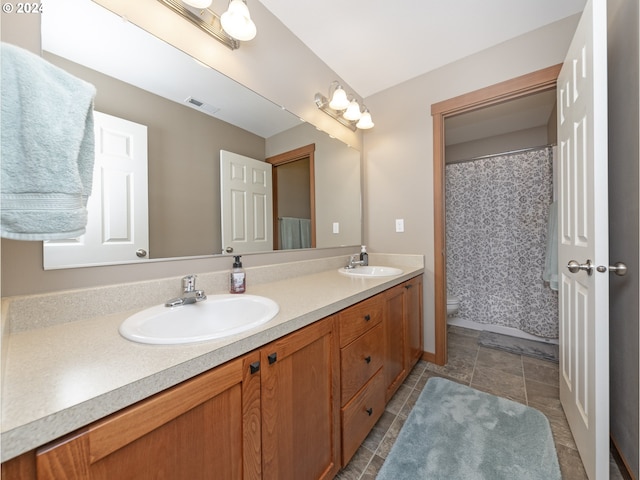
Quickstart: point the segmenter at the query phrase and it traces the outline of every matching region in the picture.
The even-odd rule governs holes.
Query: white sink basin
[[[393,276],[402,274],[403,270],[394,267],[378,266],[360,266],[352,269],[342,268],[339,269],[339,272],[349,276],[362,277],[378,277]]]
[[[119,330],[122,336],[135,342],[153,344],[181,344],[216,339],[240,333],[265,323],[274,318],[280,309],[277,303],[265,297],[242,294],[211,295],[205,300],[191,304],[173,307],[158,305],[132,315],[121,324]]]

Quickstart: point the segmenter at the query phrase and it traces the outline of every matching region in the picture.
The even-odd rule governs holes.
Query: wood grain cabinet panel
[[[37,480],[82,479],[150,479],[166,478],[177,479],[207,479],[211,478],[248,479],[260,479],[260,375],[255,369],[260,356],[256,353],[234,360],[95,423],[59,441],[39,449],[36,454]]]
[[[343,347],[351,342],[368,330],[382,321],[383,315],[383,301],[380,295],[376,295],[344,310],[339,315],[340,339],[340,347]]]
[[[422,287],[423,277],[420,275],[386,291],[382,294],[385,296],[383,321],[385,345],[384,373],[387,392],[386,398],[387,402],[398,389],[415,364],[419,361],[423,354],[423,338]]]
[[[343,466],[348,463],[367,436],[384,411],[385,405],[385,399],[384,376],[381,368],[377,372],[361,390],[342,410],[342,444]]]
[[[343,405],[355,395],[383,365],[384,347],[383,329],[381,323],[378,324],[347,346],[341,350],[341,405]]]
[[[262,470],[264,479],[333,479],[340,466],[339,407],[339,380],[338,341],[334,317],[328,317],[282,338],[261,349],[262,377]]]

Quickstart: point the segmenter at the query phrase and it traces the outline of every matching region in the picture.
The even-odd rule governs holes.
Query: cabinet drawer
[[[377,325],[341,350],[341,405],[344,405],[355,393],[359,391],[372,376],[382,367],[383,363],[384,348],[383,327],[382,323],[378,323]]]
[[[339,315],[340,347],[343,347],[358,337],[367,330],[380,323],[382,319],[383,307],[383,302],[379,295],[363,301],[342,311]]]
[[[383,373],[381,368],[359,393],[342,409],[342,465],[345,466],[360,446],[384,411],[385,405],[385,391]]]

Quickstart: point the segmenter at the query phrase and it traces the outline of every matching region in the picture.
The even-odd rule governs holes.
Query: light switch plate
[[[397,233],[401,233],[404,232],[404,220],[402,219],[396,219],[395,221],[396,227],[396,231]]]
[[[334,234],[338,234],[339,232],[339,222],[333,222],[333,232]]]

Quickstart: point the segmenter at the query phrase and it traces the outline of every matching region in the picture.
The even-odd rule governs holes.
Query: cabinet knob
[[[260,363],[261,362],[257,361],[250,364],[250,373],[253,374],[257,373],[260,369]]]
[[[366,409],[366,414],[367,412],[368,416],[371,416],[373,413],[373,408],[369,407],[371,408]]]
[[[277,353],[272,353],[267,356],[268,360],[268,362],[270,365],[276,362],[277,360]]]
[[[365,321],[370,321],[371,318],[370,314],[366,314],[364,317]]]
[[[364,358],[365,361],[368,365],[371,361],[371,356],[368,356]]]

